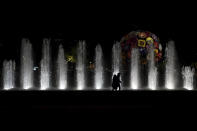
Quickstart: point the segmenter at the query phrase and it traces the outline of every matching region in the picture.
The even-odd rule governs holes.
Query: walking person
[[[118,75],[114,74],[113,76],[112,83],[112,91],[122,90],[121,89],[120,83],[121,83],[120,77],[120,73],[116,74]]]

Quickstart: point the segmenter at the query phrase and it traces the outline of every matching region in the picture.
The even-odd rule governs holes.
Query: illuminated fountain
[[[135,90],[138,89],[139,89],[139,81],[140,83],[139,76],[139,69],[140,71],[139,66],[139,50],[137,48],[133,48],[131,54],[131,65],[130,80],[130,88]]]
[[[22,88],[25,89],[29,89],[33,87],[33,66],[32,51],[32,46],[30,42],[28,41],[30,40],[24,39],[22,40],[21,55],[21,64],[20,68],[21,76],[20,74],[21,78],[20,79]]]
[[[97,45],[95,50],[96,54],[95,61],[95,82],[94,82],[96,90],[97,89],[101,89],[103,86],[103,55],[101,45]]]
[[[53,84],[52,82],[57,82],[57,90],[63,90],[68,89],[68,78],[72,82],[77,82],[76,89],[79,90],[87,90],[86,86],[90,83],[94,82],[94,89],[99,90],[104,89],[104,75],[105,72],[103,62],[103,52],[100,44],[96,46],[95,51],[95,67],[94,74],[92,72],[87,72],[86,67],[86,45],[85,41],[79,41],[77,49],[77,53],[76,74],[72,74],[73,76],[67,75],[68,71],[75,71],[75,68],[67,68],[71,65],[68,65],[65,58],[65,54],[63,46],[59,44],[59,48],[57,58],[57,65],[55,69],[51,69],[50,50],[50,40],[44,38],[43,43],[42,52],[42,56],[40,64],[40,75],[39,73],[40,89],[43,90],[48,90],[52,89],[51,85]],[[182,72],[178,70],[178,65],[176,65],[176,55],[174,41],[169,41],[166,46],[165,66],[165,73],[161,74],[158,73],[160,68],[156,68],[155,57],[155,51],[152,43],[148,50],[148,54],[147,58],[148,62],[148,66],[143,66],[148,68],[148,78],[146,79],[148,82],[146,89],[154,90],[161,89],[157,86],[160,85],[158,76],[165,74],[165,83],[164,87],[168,90],[178,89],[180,88],[175,88],[177,85],[177,79],[178,81],[177,73],[181,73],[179,76],[183,78],[183,88],[189,90],[194,90],[194,75],[195,71],[193,67],[186,66],[182,68]],[[28,39],[22,39],[21,51],[20,74],[20,79],[16,78],[16,80],[20,80],[20,84],[22,89],[28,90],[32,88],[37,84],[32,81],[36,80],[36,72],[34,76],[33,69],[34,69],[33,64],[32,45]],[[142,79],[140,78],[140,74],[146,72],[146,70],[141,69],[140,60],[140,48],[132,48],[131,53],[131,62],[128,69],[126,66],[127,71],[124,75],[129,77],[125,77],[123,81],[128,81],[128,86],[126,85],[125,87],[129,87],[130,90],[137,90],[142,88],[140,87],[144,84]],[[9,60],[11,61],[3,61],[2,80],[3,89],[6,90],[12,89],[19,85],[18,81],[15,82],[15,72],[19,71],[15,67],[15,61]],[[109,77],[105,77],[108,78],[112,75],[119,73],[124,71],[122,66],[121,47],[119,42],[116,42],[112,48],[112,70],[108,72]],[[54,75],[55,79],[52,81],[51,74],[51,70],[54,71]],[[111,80],[105,82],[109,82],[106,84],[110,84]],[[90,77],[94,75],[93,80]],[[145,78],[146,74],[142,76]],[[111,90],[111,87],[107,88]],[[163,68],[161,68],[163,73]],[[17,73],[16,76],[19,76]]]
[[[149,54],[149,62],[148,67],[149,65],[148,80],[148,88],[152,90],[155,90],[157,87],[157,69],[155,65],[155,56],[153,44],[150,45]]]
[[[50,51],[49,53],[50,49],[49,48],[50,40],[46,39],[44,39],[43,42],[42,53],[41,68],[40,84],[40,88],[41,90],[45,90],[50,88]]]
[[[166,51],[166,70],[165,74],[166,72],[165,77],[165,88],[168,89],[175,89],[176,84],[175,73],[176,72],[175,67],[175,48],[174,43],[173,41],[169,41],[167,44]]]
[[[113,61],[112,65],[113,75],[119,73],[120,72],[121,64],[121,47],[119,42],[117,42],[113,45],[112,52],[112,63]]]
[[[57,68],[57,75],[58,85],[58,89],[66,89],[67,87],[67,64],[65,59],[64,50],[62,44],[61,46],[60,44],[58,53]]]
[[[194,68],[188,67],[190,66],[186,66],[182,68],[183,82],[183,88],[184,88],[188,90],[192,90],[195,88],[193,87],[194,73],[195,72]]]
[[[77,51],[77,69],[76,67],[77,73],[77,88],[78,90],[82,90],[85,89],[85,84],[86,86],[85,81],[85,70],[86,66],[85,68],[86,53],[86,45],[85,41],[79,41]]]
[[[13,89],[15,86],[15,61],[10,60],[10,61],[5,60],[3,63],[3,89],[6,90]]]

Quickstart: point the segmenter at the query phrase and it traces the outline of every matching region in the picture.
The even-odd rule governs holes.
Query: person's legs
[[[118,90],[121,90],[120,83],[118,86]]]
[[[118,90],[118,87],[112,87],[114,88],[111,90],[116,91]]]

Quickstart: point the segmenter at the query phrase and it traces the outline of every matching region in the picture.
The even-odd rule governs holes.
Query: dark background
[[[111,49],[114,40],[120,40],[120,38],[131,31],[140,29],[150,31],[156,34],[164,43],[171,39],[175,41],[180,63],[189,64],[193,61],[197,60],[196,52],[197,48],[196,43],[196,24],[194,6],[195,4],[184,2],[180,2],[174,3],[165,1],[164,3],[158,2],[131,1],[128,3],[101,3],[96,1],[84,3],[69,3],[57,2],[53,3],[48,1],[44,2],[31,2],[25,3],[19,1],[1,4],[0,13],[0,56],[1,64],[4,59],[14,59],[19,60],[21,39],[25,37],[30,39],[34,47],[34,53],[39,54],[43,38],[62,39],[68,42],[75,40],[85,40],[94,45],[88,45],[93,47],[99,42],[103,47],[104,53]],[[111,94],[110,92],[99,92],[95,93],[87,92],[86,93],[80,92],[76,93],[68,92],[56,92],[52,93],[30,92],[27,93],[23,92],[1,92],[1,109],[7,119],[14,118],[15,122],[23,115],[24,121],[30,118],[37,119],[33,122],[44,122],[48,121],[52,124],[60,122],[64,125],[66,122],[71,123],[82,123],[87,124],[86,122],[96,123],[101,120],[104,124],[112,123],[113,125],[117,122],[131,124],[132,122],[137,123],[151,123],[157,121],[157,123],[164,122],[166,118],[172,123],[189,112],[189,116],[193,116],[196,113],[195,108],[196,92],[190,93],[186,92],[182,93],[178,92],[173,92],[169,94],[169,92],[145,92],[141,94],[138,92],[127,92]],[[60,118],[65,120],[65,123],[57,118]],[[153,121],[149,121],[152,117]],[[131,122],[126,120],[131,119]]]

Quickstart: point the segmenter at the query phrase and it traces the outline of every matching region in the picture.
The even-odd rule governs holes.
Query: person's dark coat
[[[112,81],[112,87],[113,89],[117,89],[118,86],[117,81],[117,77],[118,76],[114,75]]]

